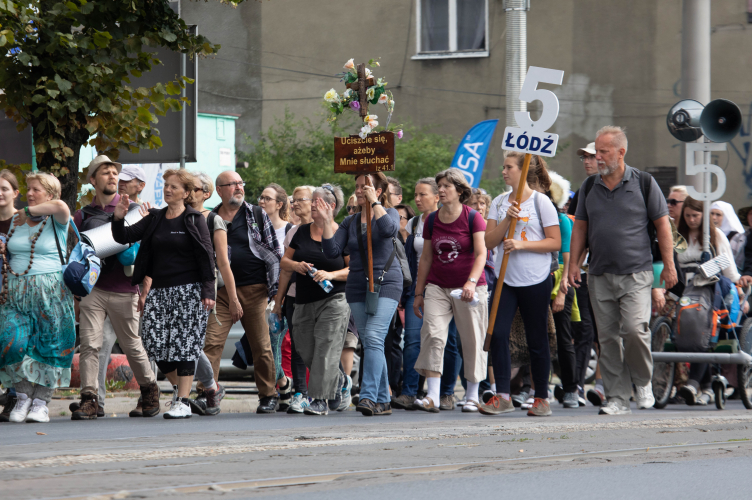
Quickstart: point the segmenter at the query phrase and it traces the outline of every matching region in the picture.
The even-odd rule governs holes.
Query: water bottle
[[[269,320],[269,326],[271,334],[278,334],[282,326],[279,316],[275,313],[271,313]]]
[[[323,280],[319,282],[318,281],[319,286],[327,293],[332,292],[330,291],[334,288],[333,287],[332,283],[328,280]],[[307,272],[307,275],[313,279],[314,275],[317,271],[317,269],[313,267]]]

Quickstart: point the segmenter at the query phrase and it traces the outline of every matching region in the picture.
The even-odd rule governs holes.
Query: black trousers
[[[384,351],[387,365],[387,369],[389,384],[392,390],[393,394],[398,395],[401,393],[402,385],[403,352],[401,346],[403,328],[398,314],[395,310],[395,314],[387,334],[385,341]]]
[[[287,321],[291,344],[291,367],[293,382],[293,393],[300,393],[304,396],[307,396],[306,366],[302,358],[296,350],[292,334],[293,332],[292,319],[295,306],[295,297],[286,296],[284,304],[284,313]]]
[[[564,307],[562,311],[553,314],[554,321],[556,329],[558,354],[558,358],[560,369],[560,378],[565,392],[577,392],[576,367],[577,369],[575,347],[573,341],[573,331],[571,319],[572,308],[574,300],[575,294],[573,287],[570,287],[566,295]]]
[[[590,361],[592,345],[596,337],[596,326],[593,312],[590,302],[590,295],[586,277],[580,282],[580,287],[575,289],[581,318],[581,322],[573,324],[573,330],[574,346],[576,357],[576,380],[579,387],[584,387],[588,365]]]

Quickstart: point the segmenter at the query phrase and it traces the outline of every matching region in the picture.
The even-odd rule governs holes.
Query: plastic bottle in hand
[[[318,281],[319,286],[327,293],[332,292],[330,291],[334,288],[333,287],[332,283],[328,280],[323,280],[319,282]],[[309,277],[314,278],[314,274],[318,271],[315,267],[312,267],[307,273]]]
[[[279,316],[275,313],[271,313],[269,320],[269,326],[271,334],[277,334],[280,330],[282,326]]]

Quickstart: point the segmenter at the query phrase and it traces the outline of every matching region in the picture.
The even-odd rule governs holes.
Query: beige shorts
[[[349,349],[347,348],[355,349],[357,348],[358,342],[358,337],[355,336],[352,332],[348,331],[346,335],[343,347],[343,349]]]

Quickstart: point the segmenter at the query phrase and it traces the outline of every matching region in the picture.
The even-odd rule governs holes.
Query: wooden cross
[[[346,87],[358,92],[360,108],[359,113],[362,118],[368,115],[368,106],[367,89],[375,85],[375,82],[373,76],[366,78],[365,69],[365,63],[357,64],[357,71],[358,79],[356,82],[348,83]]]

